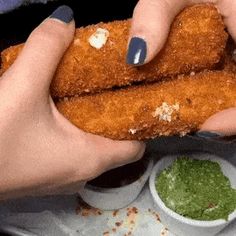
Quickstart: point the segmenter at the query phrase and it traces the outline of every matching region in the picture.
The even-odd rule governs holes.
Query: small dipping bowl
[[[115,210],[123,208],[127,206],[135,200],[138,196],[142,190],[150,175],[153,167],[153,160],[150,154],[146,154],[143,158],[145,161],[145,165],[144,169],[139,177],[130,183],[122,185],[118,187],[103,187],[91,185],[92,181],[87,183],[84,188],[79,193],[82,199],[88,204],[93,207],[98,208],[102,210]],[[127,176],[127,166],[118,168],[126,168],[126,171],[123,172],[124,177]],[[128,166],[135,164],[136,163],[132,163]],[[143,160],[139,160],[139,162],[141,161]]]
[[[177,158],[181,156],[186,156],[190,158],[202,160],[210,160],[219,163],[222,171],[225,176],[229,178],[232,188],[236,188],[236,168],[232,164],[225,160],[221,158],[211,154],[205,153],[190,154],[192,155],[187,154],[185,155],[183,154],[170,156],[166,156],[157,162],[152,171],[149,181],[149,186],[153,200],[154,200],[154,205],[160,216],[161,221],[170,231],[176,235],[181,236],[212,236],[217,234],[236,218],[236,210],[230,214],[227,221],[223,219],[208,221],[204,221],[191,219],[180,215],[167,207],[166,206],[159,196],[155,185],[156,177],[166,168],[170,166],[175,160]]]

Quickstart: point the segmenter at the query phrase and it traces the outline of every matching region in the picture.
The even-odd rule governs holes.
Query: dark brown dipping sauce
[[[145,171],[147,167],[148,163],[148,156],[146,153],[145,156],[140,160],[136,162],[111,170],[106,172],[94,179],[88,182],[88,184],[93,186],[105,188],[114,188],[119,187],[130,184],[140,178]]]

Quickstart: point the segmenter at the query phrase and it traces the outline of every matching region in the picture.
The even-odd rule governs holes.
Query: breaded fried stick
[[[181,76],[174,80],[146,85],[134,86],[115,91],[108,91],[98,94],[68,99],[57,103],[57,107],[61,113],[79,128],[87,132],[118,140],[143,140],[156,137],[156,136],[183,135],[189,132],[198,130],[201,124],[209,117],[217,112],[227,108],[236,106],[236,75],[221,71],[219,72],[204,72],[190,76]]]
[[[74,41],[66,53],[59,66],[51,85],[51,93],[53,97],[59,97],[79,95],[85,93],[98,92],[102,90],[118,86],[128,85],[136,81],[153,81],[183,73],[189,73],[192,71],[199,71],[203,69],[210,69],[219,61],[225,47],[227,34],[224,30],[224,25],[220,16],[213,5],[195,5],[184,10],[181,14],[177,16],[172,26],[166,45],[154,60],[146,65],[139,67],[128,66],[125,61],[126,57],[127,44],[130,25],[130,21],[116,21],[109,23],[99,23],[99,24],[77,29]],[[2,54],[2,73],[13,63],[23,45],[19,45],[6,49]]]

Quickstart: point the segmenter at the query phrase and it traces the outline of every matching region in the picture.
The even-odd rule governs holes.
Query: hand
[[[134,64],[134,59],[132,56],[136,50],[134,44],[138,45],[139,49],[141,48],[139,55],[139,62],[135,64],[143,64],[148,62],[153,59],[156,54],[161,50],[168,36],[171,24],[175,17],[184,7],[200,3],[213,3],[222,15],[225,23],[229,32],[235,41],[236,42],[236,0],[139,0],[139,1],[134,10],[130,38],[129,49],[127,59],[128,64]],[[211,117],[202,125],[201,129],[198,133],[199,135],[207,138],[214,137],[236,135],[236,108],[232,108],[218,113]]]
[[[64,6],[59,8],[37,28],[30,35],[20,55],[8,71],[1,77],[0,84],[1,101],[0,106],[0,199],[4,199],[29,195],[53,194],[60,192],[76,192],[83,183],[97,176],[105,171],[137,160],[142,157],[145,147],[144,143],[127,141],[115,141],[83,132],[75,127],[58,112],[49,94],[49,88],[52,77],[63,54],[73,39],[75,27],[73,19],[73,14],[70,8]]]

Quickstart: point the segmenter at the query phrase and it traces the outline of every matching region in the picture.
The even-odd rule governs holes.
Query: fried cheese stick
[[[208,118],[215,113],[224,109],[236,106],[236,75],[222,71],[216,72],[202,72],[198,74],[189,76],[180,76],[174,80],[146,85],[132,86],[125,89],[114,91],[108,91],[98,94],[83,96],[84,97],[65,98],[61,101],[57,103],[58,110],[77,127],[87,132],[118,140],[143,140],[156,137],[156,136],[183,135],[189,132],[198,130],[201,124]]]
[[[131,84],[138,81],[154,81],[184,73],[189,73],[192,71],[199,71],[203,69],[210,69],[219,61],[225,47],[227,37],[221,17],[213,5],[206,4],[204,5],[196,5],[185,9],[176,18],[173,24],[166,44],[156,58],[146,65],[139,67],[134,67],[126,64],[125,60],[126,56],[129,30],[130,28],[130,20],[120,21],[116,21],[109,23],[101,23],[77,29],[74,40],[64,56],[57,70],[51,85],[51,93],[53,97],[61,97],[79,95],[86,93],[92,93],[117,86],[123,86]],[[14,61],[22,48],[23,44],[11,47],[2,52],[2,73],[7,70]]]

